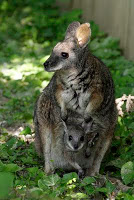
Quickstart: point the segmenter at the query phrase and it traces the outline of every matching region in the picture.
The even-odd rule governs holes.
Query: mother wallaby
[[[45,70],[55,72],[48,86],[44,89],[37,102],[35,112],[35,126],[36,134],[35,141],[38,152],[44,151],[43,152],[45,159],[45,169],[46,173],[50,173],[53,168],[51,160],[52,150],[51,145],[58,145],[58,140],[63,133],[63,128],[61,118],[65,119],[70,118],[78,123],[82,123],[86,130],[90,129],[89,132],[97,132],[99,135],[98,139],[91,149],[91,154],[89,158],[89,167],[87,171],[87,175],[94,175],[99,172],[101,162],[111,142],[113,135],[117,117],[117,112],[115,102],[113,81],[109,70],[102,61],[101,61],[90,52],[87,45],[89,41],[91,34],[90,24],[88,23],[81,24],[78,22],[73,22],[68,26],[64,40],[56,45],[47,61],[44,64]],[[59,147],[62,145],[60,141]],[[92,118],[93,123],[90,122]]]

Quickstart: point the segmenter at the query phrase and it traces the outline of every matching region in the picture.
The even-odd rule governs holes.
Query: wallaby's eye
[[[71,135],[69,137],[69,141],[71,141],[73,139]]]
[[[80,141],[84,141],[84,137],[83,135],[80,139]]]
[[[67,58],[69,57],[69,54],[65,52],[63,52],[62,51],[61,56],[66,59]]]

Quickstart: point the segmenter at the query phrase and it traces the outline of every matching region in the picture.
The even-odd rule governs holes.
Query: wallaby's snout
[[[47,72],[47,68],[49,67],[49,61],[47,61],[43,64],[45,69]]]
[[[53,57],[51,56],[50,56],[43,65],[44,65],[44,69],[49,72],[54,71],[53,69],[55,65],[56,61],[56,57],[55,59],[53,55]]]
[[[78,148],[78,144],[76,144],[78,143],[74,144],[74,149],[77,150]]]
[[[53,72],[57,70],[59,70],[59,58],[56,54],[52,52],[52,54],[50,56],[43,65],[44,65],[44,69],[49,72]]]

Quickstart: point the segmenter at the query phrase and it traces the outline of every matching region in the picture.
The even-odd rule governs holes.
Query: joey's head
[[[52,72],[63,69],[68,69],[77,66],[77,63],[79,63],[80,57],[84,55],[82,55],[84,51],[83,51],[87,45],[89,41],[91,34],[90,24],[88,23],[81,24],[81,26],[79,22],[72,22],[68,27],[66,32],[65,39],[57,44],[53,49],[51,54],[50,56],[44,64],[45,70],[50,72],[51,70]]]
[[[64,144],[67,149],[71,151],[77,152],[82,149],[86,142],[85,135],[85,133],[82,127],[77,125],[71,124],[67,124],[67,126],[64,122]]]

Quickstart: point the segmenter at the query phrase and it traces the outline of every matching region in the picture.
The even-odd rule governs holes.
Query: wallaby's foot
[[[49,175],[54,174],[54,170],[45,170],[47,169],[44,170],[46,175]]]
[[[84,174],[85,174],[83,170],[81,168],[78,172],[78,175],[80,179],[84,178]]]
[[[47,176],[48,175],[54,174],[54,170],[55,171],[53,167],[49,166],[45,166],[44,170]]]
[[[87,170],[86,168],[85,175],[86,176],[95,176],[99,175],[99,170],[97,169],[93,166],[91,168],[90,166]]]

